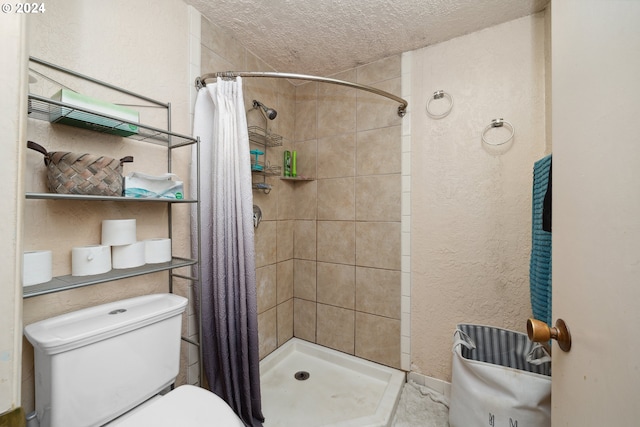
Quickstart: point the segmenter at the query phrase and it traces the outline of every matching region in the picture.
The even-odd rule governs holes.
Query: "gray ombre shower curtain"
[[[200,137],[200,169],[201,249],[201,309],[203,360],[206,377],[211,390],[225,400],[242,419],[247,426],[261,427],[264,420],[261,409],[259,366],[254,234],[253,223],[253,203],[248,135],[242,88],[242,79],[238,77],[235,82],[219,79],[199,90],[196,100],[194,122],[194,136]],[[192,247],[196,241],[197,224],[194,206],[191,219]],[[194,146],[191,182],[196,183],[196,150]]]

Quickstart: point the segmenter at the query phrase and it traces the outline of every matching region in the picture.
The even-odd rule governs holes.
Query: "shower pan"
[[[387,427],[391,424],[405,379],[404,372],[296,338],[292,338],[260,362],[262,403],[263,413],[266,419],[263,427],[295,426],[318,427],[322,426],[343,427]]]

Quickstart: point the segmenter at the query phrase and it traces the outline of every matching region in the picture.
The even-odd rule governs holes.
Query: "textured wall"
[[[26,119],[23,113],[26,107],[26,56],[24,47],[26,27],[26,19],[22,16],[3,14],[0,18],[0,47],[3,53],[14,60],[5,63],[0,69],[0,86],[3,96],[0,102],[0,127],[3,131],[3,156],[4,164],[0,171],[0,179],[4,186],[3,191],[2,221],[0,225],[0,246],[3,255],[0,259],[0,267],[2,284],[0,288],[0,324],[2,328],[0,335],[0,414],[4,413],[20,405],[21,321],[22,297],[21,277],[22,237],[22,217],[24,205],[23,192],[24,149],[19,143],[25,139]],[[9,421],[0,416],[0,424]]]
[[[185,0],[197,8],[214,23],[235,36],[246,47],[255,54],[266,60],[279,71],[320,75],[324,76],[349,69],[409,50],[419,48],[524,16],[542,9],[549,0],[431,0],[427,1],[405,0],[378,0],[372,1],[350,0],[330,1],[252,0],[215,1],[207,0]]]
[[[173,109],[173,131],[190,134],[188,100],[188,18],[186,5],[179,0],[90,2],[77,0],[48,5],[45,14],[29,16],[29,54],[165,102],[171,102]],[[105,203],[30,200],[25,203],[25,250],[54,249],[54,275],[70,274],[71,247],[100,243],[100,220],[110,218],[137,218],[137,239],[166,236],[167,208],[163,204]],[[154,145],[29,119],[27,137],[44,145],[48,150],[79,151],[96,153],[119,158],[129,154],[135,156],[134,164],[125,166],[125,174],[135,170],[154,174],[164,172],[166,163],[166,149]],[[31,298],[24,300],[24,323],[27,324],[62,313],[105,302],[153,292],[166,292],[168,274],[164,272]],[[177,207],[175,211],[173,254],[189,257],[187,208]],[[24,339],[23,378],[23,405],[26,411],[33,410],[33,351],[31,345]],[[44,191],[44,168],[41,154],[29,151],[27,156],[26,191]],[[76,90],[115,102],[131,101],[55,73],[46,73]],[[142,122],[166,128],[166,114],[159,109],[140,108]],[[174,171],[186,178],[189,154],[188,149],[174,157]],[[40,76],[32,91],[48,96],[52,95],[57,86]],[[186,284],[177,283],[177,293],[188,293]],[[184,344],[182,350],[185,354],[189,350]],[[181,372],[184,381],[184,368]]]
[[[412,73],[412,192],[411,263],[412,277],[411,300],[411,342],[412,370],[436,378],[450,380],[452,334],[458,322],[487,324],[522,331],[530,313],[528,271],[530,248],[532,165],[545,154],[545,108],[544,13],[503,24],[413,52]],[[515,126],[515,139],[500,149],[490,149],[481,142],[481,133],[491,120],[502,116]],[[440,120],[429,119],[424,110],[428,99],[439,88],[454,95],[455,105],[450,115]]]

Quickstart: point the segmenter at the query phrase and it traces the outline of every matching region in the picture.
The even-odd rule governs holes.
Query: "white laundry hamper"
[[[525,334],[494,327],[469,324],[458,324],[454,336],[451,393],[449,420],[450,427],[551,427],[551,359],[546,351],[540,344],[531,342]]]

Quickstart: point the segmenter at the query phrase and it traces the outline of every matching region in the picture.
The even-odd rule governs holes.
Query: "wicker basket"
[[[94,195],[103,196],[123,196],[123,185],[122,166],[124,162],[133,162],[133,156],[125,157],[119,160],[104,156],[100,156],[84,153],[62,152],[48,152],[43,146],[28,140],[27,147],[44,154],[44,162],[47,167],[48,188],[52,193],[65,194]]]

